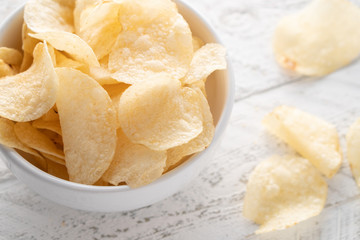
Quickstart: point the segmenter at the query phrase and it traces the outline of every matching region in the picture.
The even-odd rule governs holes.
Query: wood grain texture
[[[299,9],[306,4],[309,0],[235,0],[195,0],[188,3],[205,15],[219,33],[227,48],[233,65],[236,81],[236,102],[229,126],[221,144],[204,170],[191,184],[180,192],[152,206],[129,212],[102,214],[79,211],[60,206],[45,199],[33,192],[20,182],[0,163],[0,239],[158,239],[284,239],[360,239],[360,205],[359,190],[351,176],[348,164],[345,160],[338,174],[329,181],[329,194],[326,207],[321,214],[286,230],[257,236],[253,234],[257,226],[242,217],[242,206],[246,183],[250,173],[259,162],[272,155],[293,152],[287,146],[265,132],[260,122],[264,115],[277,106],[283,104],[291,105],[319,116],[335,125],[339,131],[343,150],[345,146],[344,138],[350,124],[360,116],[360,62],[357,61],[341,70],[324,78],[304,78],[285,72],[277,66],[272,55],[271,44],[272,33],[277,21],[283,16]],[[0,0],[0,21],[25,0]],[[360,5],[360,0],[355,3]]]

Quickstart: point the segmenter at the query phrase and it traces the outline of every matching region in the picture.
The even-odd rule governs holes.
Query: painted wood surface
[[[360,117],[360,62],[357,61],[341,70],[323,78],[306,78],[287,73],[278,67],[273,58],[271,47],[272,32],[277,22],[282,16],[301,9],[309,0],[221,0],[188,0],[189,4],[205,15],[220,34],[226,46],[233,65],[236,82],[236,102],[229,126],[221,144],[204,170],[191,184],[180,192],[152,206],[129,212],[103,214],[79,211],[60,206],[45,199],[33,192],[15,178],[0,160],[0,239],[156,239],[327,239],[360,239],[360,203],[359,190],[351,176],[348,164],[345,160],[338,174],[332,179],[327,181],[329,185],[329,192],[326,206],[321,214],[286,230],[258,236],[252,234],[258,227],[242,217],[242,206],[246,182],[251,171],[259,162],[272,155],[293,152],[287,146],[268,134],[261,125],[261,119],[276,106],[285,104],[294,106],[319,116],[335,125],[339,131],[343,149],[345,135],[351,123]],[[0,0],[0,22],[9,14],[26,0]],[[360,0],[355,2],[360,5]]]

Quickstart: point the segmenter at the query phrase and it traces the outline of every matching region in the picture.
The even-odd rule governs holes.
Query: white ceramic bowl
[[[195,178],[207,163],[211,157],[211,153],[215,148],[224,132],[230,116],[233,104],[234,88],[234,79],[229,61],[227,71],[219,71],[213,74],[208,80],[206,86],[209,102],[216,126],[215,136],[210,146],[202,152],[194,156],[178,167],[170,171],[154,182],[146,186],[134,189],[124,186],[92,186],[74,183],[57,178],[42,171],[32,165],[20,156],[16,151],[0,145],[0,156],[15,176],[29,187],[39,194],[55,202],[72,208],[90,211],[96,211],[107,212],[131,210],[150,205],[167,197],[177,192]],[[213,29],[201,15],[183,2],[176,1],[180,12],[188,22],[194,35],[198,36],[206,42],[221,42]],[[21,7],[3,22],[0,28],[0,46],[20,48],[21,44],[21,27],[23,20],[23,7]]]

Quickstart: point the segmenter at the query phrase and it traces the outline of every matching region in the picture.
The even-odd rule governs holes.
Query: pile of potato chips
[[[55,176],[82,184],[111,185],[126,184],[132,187],[143,186],[157,179],[165,172],[179,165],[187,156],[202,151],[210,144],[214,134],[213,118],[206,98],[205,81],[214,70],[226,69],[225,48],[215,43],[205,44],[200,38],[193,36],[188,24],[178,12],[176,5],[170,0],[30,0],[25,7],[22,34],[22,52],[4,47],[0,48],[0,143],[17,149],[29,162]]]

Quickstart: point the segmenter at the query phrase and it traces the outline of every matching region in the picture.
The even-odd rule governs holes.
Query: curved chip
[[[294,108],[286,106],[281,106],[276,108],[273,112],[269,114],[263,119],[263,123],[267,130],[284,141],[290,146],[307,159],[326,176],[330,179],[337,172],[340,167],[342,160],[340,149],[339,140],[336,128],[332,125],[314,116]]]
[[[83,72],[84,73],[89,73],[89,69],[88,65],[74,60],[66,56],[62,53],[58,51],[55,52],[56,62],[56,67],[67,67],[79,70]]]
[[[285,229],[309,218],[318,215],[323,208],[326,201],[327,193],[327,184],[318,171],[311,164],[308,160],[295,156],[283,156],[285,157],[274,156],[262,162],[254,169],[249,178],[246,189],[243,209],[243,213],[245,217],[252,220],[261,225],[256,234],[277,230]]]
[[[33,127],[40,129],[46,129],[54,132],[60,135],[62,135],[61,130],[60,122],[58,121],[46,121],[40,118],[36,120],[32,123]]]
[[[109,54],[112,48],[115,43],[118,36],[122,29],[122,25],[120,23],[119,11],[120,9],[120,4],[115,2],[102,2],[86,9],[87,13],[81,15],[80,24],[78,35],[89,44],[92,48],[98,59],[100,59]]]
[[[1,59],[0,60],[0,78],[8,76],[11,76],[16,74],[15,70],[9,65]]]
[[[22,53],[16,49],[4,47],[0,47],[0,59],[1,59],[6,63],[10,65],[20,66],[22,62]]]
[[[110,54],[109,59],[109,70],[115,73],[111,76],[120,82],[131,84],[144,81],[149,76],[161,72],[166,72],[175,79],[183,78],[188,70],[193,54],[192,35],[189,27],[187,23],[177,11],[176,5],[171,0],[126,0],[121,2],[120,15],[120,21],[123,27],[123,31],[119,35],[117,41]]]
[[[29,34],[31,37],[45,41],[52,45],[56,50],[63,51],[67,52],[71,57],[77,61],[88,64],[90,66],[94,66],[99,67],[100,65],[97,59],[95,54],[89,45],[77,35],[67,32],[55,31],[47,32],[35,34]]]
[[[28,28],[37,33],[53,31],[59,31],[74,32],[73,21],[73,9],[67,4],[63,4],[62,1],[46,0],[29,0],[25,6],[24,13],[24,22],[27,24]]]
[[[14,128],[15,124],[13,121],[3,118],[0,117],[0,143],[8,147],[17,149],[30,154],[34,156],[41,157],[41,156],[38,152],[22,143],[18,138],[15,133],[15,132]]]
[[[190,88],[181,88],[181,82],[171,78],[165,74],[160,74],[155,77],[147,80],[141,83],[130,86],[121,96],[119,107],[119,118],[120,124],[124,132],[131,141],[135,143],[142,144],[153,150],[162,151],[188,142],[200,134],[203,130],[202,121],[201,100],[196,91]]]
[[[117,132],[117,145],[113,161],[108,169],[103,176],[102,179],[114,185],[117,185],[121,182],[125,182],[132,188],[143,186],[152,182],[161,177],[164,170],[166,159],[166,151],[154,151],[142,145],[132,143],[120,129]]]
[[[45,114],[55,103],[58,86],[58,79],[53,67],[50,55],[49,54],[45,45],[39,42],[34,51],[34,61],[31,67],[26,71],[13,76],[8,76],[1,79],[0,84],[0,116],[16,121],[21,122],[30,121],[38,118]]]
[[[22,49],[24,52],[24,59],[26,55],[26,54],[30,54],[32,57],[32,54],[36,45],[40,42],[40,40],[33,38],[28,34],[33,34],[34,32],[29,29],[26,24],[27,23],[23,23],[22,28]]]
[[[96,4],[101,2],[101,0],[75,0],[75,7],[73,12],[74,18],[75,33],[78,34],[80,30],[80,24],[81,16],[84,10]]]
[[[46,135],[39,131],[35,128],[28,122],[18,122],[20,123],[16,123],[14,127],[15,133],[18,138],[23,144],[41,152],[42,152],[56,156],[56,157],[64,159],[64,154],[62,150],[58,149],[52,141]]]
[[[52,175],[54,176],[65,180],[69,180],[69,176],[67,172],[66,166],[63,165],[55,162],[51,160],[47,160],[47,172]]]
[[[58,68],[56,71],[60,80],[60,84],[58,96],[56,104],[58,109],[62,129],[66,166],[68,170],[70,181],[86,184],[92,184],[99,180],[109,166],[114,155],[116,144],[116,113],[109,96],[105,90],[93,79],[77,70],[66,68]]]
[[[359,187],[360,185],[360,119],[357,120],[357,121],[353,123],[349,129],[346,137],[347,143],[347,159],[348,159],[353,176]]]
[[[336,70],[348,64],[358,56],[360,52],[360,27],[360,10],[357,6],[346,0],[313,0],[308,6],[298,13],[283,18],[279,23],[275,31],[273,45],[275,56],[280,65],[288,69],[293,70],[301,74],[319,76],[327,74]]]
[[[202,81],[207,78],[210,74],[216,70],[226,69],[226,59],[225,57],[226,53],[226,49],[222,45],[215,43],[208,43],[195,52],[188,72],[182,80],[183,84],[191,84],[198,81]]]
[[[41,152],[41,153],[43,156],[44,157],[49,160],[51,160],[51,161],[61,165],[65,166],[65,160],[61,158],[59,158],[50,154],[45,153]]]
[[[196,89],[197,93],[201,99],[201,105],[203,120],[203,131],[196,137],[189,142],[179,146],[169,149],[167,152],[166,170],[175,165],[184,157],[204,150],[211,142],[213,138],[215,130],[213,119],[210,109],[209,105],[206,98],[203,94],[200,89]]]
[[[196,52],[198,50],[205,44],[203,40],[200,38],[196,36],[194,36],[192,37],[193,47],[193,52]]]

